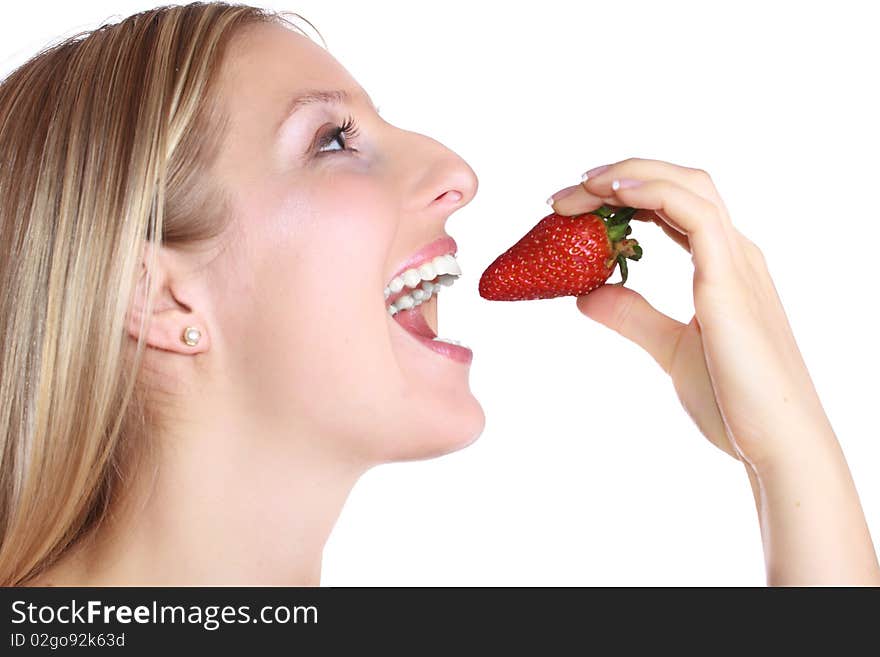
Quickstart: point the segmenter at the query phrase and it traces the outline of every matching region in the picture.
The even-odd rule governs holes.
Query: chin
[[[416,460],[434,458],[460,450],[474,443],[482,433],[485,426],[485,414],[479,402],[468,390],[455,404],[445,404],[441,407],[431,403],[422,413],[408,413],[405,418],[407,423],[403,426],[398,423],[385,452],[384,462]]]

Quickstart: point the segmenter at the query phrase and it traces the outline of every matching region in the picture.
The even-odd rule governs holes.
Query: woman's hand
[[[637,291],[611,284],[578,299],[577,304],[583,313],[615,330],[646,349],[671,377],[681,402],[703,434],[722,450],[757,465],[771,461],[778,455],[796,447],[784,442],[790,431],[779,431],[795,422],[824,422],[824,413],[793,336],[760,249],[734,227],[725,206],[707,172],[659,161],[631,158],[613,165],[586,180],[575,192],[554,203],[554,211],[565,216],[586,212],[605,204],[641,208],[634,218],[656,222],[673,240],[692,253],[694,265],[693,288],[695,315],[686,325],[657,311]],[[611,187],[619,179],[619,190]]]
[[[681,402],[704,435],[718,447],[745,462],[760,515],[770,583],[879,583],[880,571],[849,471],[800,353],[760,249],[736,229],[710,176],[705,171],[654,160],[632,158],[589,171],[589,177],[581,184],[554,195],[553,208],[558,214],[573,215],[593,210],[604,204],[640,208],[634,218],[656,222],[671,238],[691,253],[694,266],[693,290],[695,315],[686,325],[655,310],[639,293],[619,285],[606,285],[576,300],[579,309],[586,315],[606,325],[643,347],[671,377]]]

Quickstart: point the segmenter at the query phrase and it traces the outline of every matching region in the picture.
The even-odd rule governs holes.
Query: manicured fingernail
[[[581,186],[579,185],[575,185],[564,188],[557,192],[547,199],[547,204],[552,206],[554,202],[559,200],[571,194]]]
[[[610,165],[604,165],[591,169],[582,174],[582,180],[585,181],[600,174],[608,169]]]
[[[616,191],[620,189],[634,188],[642,184],[642,181],[631,179],[625,179],[614,180],[611,186],[612,190]]]

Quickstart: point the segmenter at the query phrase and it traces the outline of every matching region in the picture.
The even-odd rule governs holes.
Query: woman
[[[328,53],[269,12],[221,3],[150,10],[51,48],[17,69],[0,85],[0,290],[2,466],[0,581],[6,585],[199,584],[318,584],[324,543],[354,482],[375,464],[444,454],[470,444],[483,430],[484,414],[468,388],[469,351],[406,331],[402,315],[437,326],[436,285],[456,275],[455,244],[444,235],[445,220],[474,197],[478,180],[466,162],[434,140],[390,125],[378,115],[369,96]],[[708,174],[663,162],[631,159],[610,166],[551,199],[555,211],[569,215],[607,204],[635,206],[693,254],[696,319],[685,326],[659,314],[633,291],[610,285],[578,300],[579,309],[644,346],[668,372],[687,410],[710,440],[743,462],[752,483],[764,538],[770,584],[880,583],[877,560],[845,461],[804,366],[760,254],[733,226]],[[417,282],[421,304],[391,317],[396,275],[430,261],[438,265]],[[760,381],[737,357],[746,350],[761,364]]]

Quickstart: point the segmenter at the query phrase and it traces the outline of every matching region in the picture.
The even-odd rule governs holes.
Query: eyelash
[[[347,143],[357,137],[359,133],[359,128],[353,116],[350,115],[341,126],[337,126],[332,132],[322,138],[318,145],[318,154],[335,153],[348,151],[355,153],[356,149],[346,148]],[[341,138],[344,137],[343,148],[339,150],[327,151],[321,151],[320,149]]]

